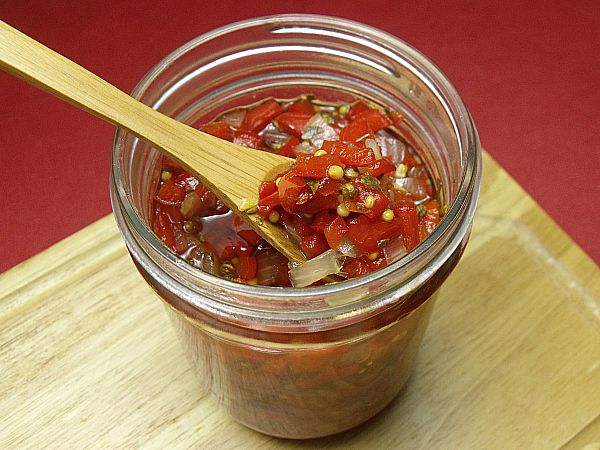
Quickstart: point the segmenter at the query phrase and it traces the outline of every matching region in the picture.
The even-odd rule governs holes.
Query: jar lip
[[[382,279],[421,258],[441,239],[458,226],[457,222],[471,222],[475,207],[465,213],[465,201],[473,195],[478,196],[479,188],[481,160],[478,136],[468,110],[454,87],[441,71],[424,55],[400,39],[376,28],[354,21],[330,16],[311,14],[283,14],[253,18],[225,25],[203,34],[177,48],[158,63],[141,79],[132,92],[131,96],[139,99],[150,85],[172,61],[205,42],[245,28],[266,25],[282,28],[292,25],[318,25],[338,29],[341,35],[351,38],[349,31],[356,33],[359,39],[368,41],[377,48],[392,51],[408,65],[415,67],[415,59],[418,67],[412,73],[430,88],[444,107],[445,112],[453,124],[456,137],[461,153],[466,152],[466,166],[456,196],[445,215],[431,235],[405,256],[385,267],[369,274],[337,283],[299,289],[291,288],[246,285],[213,275],[196,268],[184,261],[181,257],[170,251],[154,233],[138,213],[124,186],[119,165],[119,143],[118,136],[121,129],[117,128],[114,136],[111,171],[111,178],[128,220],[157,253],[190,275],[233,294],[249,295],[257,297],[284,298],[288,301],[310,297],[323,297],[350,289],[361,288]],[[457,247],[464,236],[453,240],[452,251]],[[356,305],[356,301],[343,306]],[[458,124],[455,116],[463,121]],[[468,227],[462,227],[465,234]]]

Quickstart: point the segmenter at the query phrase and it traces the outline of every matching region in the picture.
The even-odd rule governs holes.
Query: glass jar
[[[311,438],[340,432],[368,420],[396,397],[409,375],[434,302],[435,292],[457,263],[467,241],[479,193],[481,174],[481,150],[474,124],[458,93],[441,72],[420,53],[391,35],[352,21],[313,15],[283,15],[254,19],[229,25],[201,36],[179,48],[153,68],[137,86],[132,96],[166,114],[193,126],[209,121],[227,110],[269,97],[292,98],[309,93],[326,102],[350,102],[360,97],[395,111],[404,117],[400,131],[424,159],[437,183],[447,212],[437,229],[412,252],[377,272],[344,282],[300,289],[253,286],[222,279],[196,269],[165,247],[150,230],[152,197],[157,187],[160,155],[151,146],[119,128],[114,141],[111,177],[111,197],[117,222],[135,264],[150,286],[159,294],[195,366],[203,389],[239,422],[270,435],[292,438]]]

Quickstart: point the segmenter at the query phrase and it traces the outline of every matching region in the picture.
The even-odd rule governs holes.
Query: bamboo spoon
[[[154,110],[131,97],[90,72],[0,20],[0,68],[47,92],[111,123],[122,127],[148,142],[187,169],[213,191],[236,214],[246,221],[259,235],[292,261],[302,262],[306,259],[300,250],[289,238],[283,229],[267,221],[260,221],[256,215],[241,212],[238,207],[244,199],[257,199],[259,183],[290,167],[292,160],[278,155],[246,148],[214,137],[187,126]]]

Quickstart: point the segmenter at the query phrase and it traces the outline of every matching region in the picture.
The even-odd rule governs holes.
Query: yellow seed
[[[238,209],[242,212],[246,212],[250,214],[256,211],[256,208],[259,202],[255,199],[242,198],[238,205]]]
[[[277,179],[275,181],[276,186],[279,186],[280,180],[281,182],[281,177],[277,177]]]
[[[347,114],[350,110],[350,109],[349,105],[341,105],[338,110],[339,110],[339,114],[343,115]]]
[[[371,195],[368,195],[365,200],[365,206],[367,209],[371,209],[375,205],[375,201],[376,201],[375,197]]]
[[[328,153],[324,150],[317,150],[314,154],[314,156],[322,156],[327,154]]]
[[[282,143],[278,142],[274,142],[272,145],[272,148],[276,150],[280,149],[282,147]]]
[[[350,213],[350,212],[346,205],[342,203],[339,203],[336,209],[338,215],[342,217],[348,217]]]
[[[248,280],[247,279],[247,284],[252,285],[257,285],[258,283],[257,278],[253,278]]]
[[[372,260],[372,261],[378,258],[379,254],[379,252],[372,252],[367,255],[368,259]]]
[[[382,213],[381,217],[383,220],[389,222],[393,220],[394,218],[394,213],[391,209],[387,209]]]
[[[168,170],[163,170],[161,173],[161,180],[164,181],[169,181],[172,177],[172,172]]]
[[[328,171],[328,175],[332,178],[336,180],[341,180],[344,176],[344,171],[342,167],[338,165],[333,165],[329,167]]]
[[[303,213],[303,217],[307,219],[312,219],[314,215],[310,213]]]
[[[395,172],[395,176],[398,178],[402,178],[406,177],[408,170],[408,166],[402,163],[398,165]]]
[[[268,219],[271,223],[276,223],[279,221],[280,217],[280,215],[278,211],[274,210],[269,214]]]
[[[184,222],[183,228],[185,232],[189,233],[193,233],[195,230],[195,225],[193,221],[189,220],[188,220]]]

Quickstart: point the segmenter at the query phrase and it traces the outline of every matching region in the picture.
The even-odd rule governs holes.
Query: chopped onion
[[[382,159],[382,154],[379,146],[377,142],[373,139],[366,139],[365,142],[365,146],[370,148],[373,150],[375,157],[376,161]]]
[[[263,138],[267,147],[274,148],[278,146],[282,146],[286,144],[290,137],[288,134],[281,131],[271,123],[270,123],[259,133]]]
[[[418,178],[408,177],[403,178],[396,178],[394,181],[394,188],[408,192],[415,201],[424,199],[428,197],[428,192],[427,185],[426,181]]]
[[[305,287],[310,285],[315,282],[320,280],[331,274],[336,274],[340,272],[345,258],[346,257],[331,249],[322,254],[303,263],[294,265],[289,269],[290,280],[293,287]]]
[[[311,154],[315,153],[318,149],[317,148],[303,142],[299,144],[293,149],[293,151],[295,155],[296,156],[301,153],[306,153]]]
[[[287,285],[287,272],[285,269],[288,261],[286,257],[272,248],[267,249],[256,253],[257,271],[256,277],[258,284],[266,286],[278,286]]]
[[[385,130],[381,130],[377,132],[375,137],[377,142],[380,147],[382,156],[390,156],[395,163],[399,163],[403,161],[405,156],[406,150],[406,144]]]
[[[238,109],[231,111],[221,115],[220,120],[221,120],[236,128],[240,126],[245,116],[246,112],[244,109]]]
[[[383,249],[384,254],[387,262],[389,264],[397,260],[403,256],[408,253],[406,248],[401,238],[397,238],[390,241]]]
[[[427,178],[427,172],[424,165],[418,165],[409,169],[408,173],[407,171],[407,176],[410,177],[419,178],[423,178],[423,177]]]
[[[335,129],[329,125],[325,119],[321,114],[317,113],[312,116],[303,129],[302,139],[309,140],[312,145],[317,148],[320,148],[325,140],[338,140],[338,135]]]
[[[345,256],[356,258],[361,258],[361,253],[349,237],[350,236],[344,236],[344,237],[336,249],[340,253]]]

